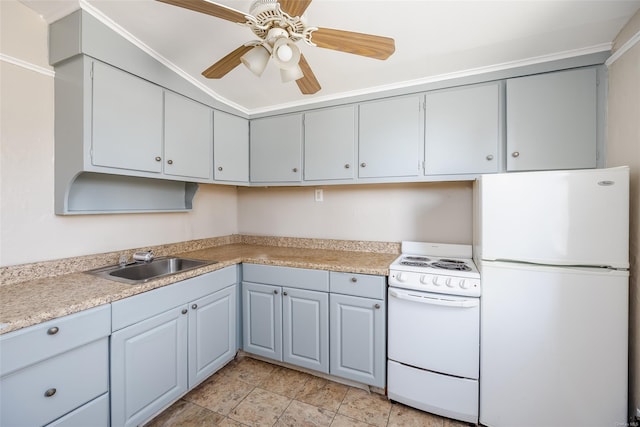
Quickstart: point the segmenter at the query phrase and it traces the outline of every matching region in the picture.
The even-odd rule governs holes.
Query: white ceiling
[[[396,51],[386,62],[298,43],[323,88],[315,95],[301,95],[295,82],[281,83],[277,68],[270,63],[262,77],[257,77],[241,64],[220,80],[205,79],[200,73],[235,48],[256,38],[249,29],[241,25],[153,0],[80,0],[79,5],[159,58],[182,72],[216,98],[249,114],[445,79],[491,68],[508,68],[528,62],[544,61],[609,50],[613,40],[623,26],[640,7],[640,0],[484,1],[314,0],[305,12],[310,25],[388,36],[395,39]],[[20,0],[51,22],[79,6],[78,0]],[[224,0],[217,3],[248,12],[251,0]]]

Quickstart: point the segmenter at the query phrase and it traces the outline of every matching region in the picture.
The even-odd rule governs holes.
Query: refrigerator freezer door
[[[476,182],[474,196],[475,219],[474,242],[475,258],[487,260],[509,260],[539,264],[605,266],[628,269],[629,185],[629,167],[567,171],[530,172],[484,175]]]
[[[480,422],[489,427],[590,426],[595,427],[625,425],[627,408],[627,391],[628,273],[623,271],[526,266],[508,263],[483,262],[481,313]]]

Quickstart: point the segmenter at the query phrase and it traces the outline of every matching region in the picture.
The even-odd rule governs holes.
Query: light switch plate
[[[323,200],[323,189],[315,189],[315,201],[318,202],[322,202]]]

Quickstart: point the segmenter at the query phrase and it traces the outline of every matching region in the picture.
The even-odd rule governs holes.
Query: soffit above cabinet
[[[281,83],[277,67],[270,63],[262,77],[257,77],[240,65],[221,79],[207,79],[201,75],[202,71],[234,49],[255,38],[251,31],[234,23],[153,0],[94,0],[66,1],[20,0],[49,19],[59,19],[74,3],[182,75],[207,94],[250,115],[343,99],[416,87],[421,91],[425,85],[468,76],[595,54],[608,55],[613,40],[623,26],[640,7],[640,1],[522,1],[498,2],[490,1],[456,2],[420,1],[340,1],[314,0],[305,12],[310,25],[388,36],[395,40],[396,50],[387,60],[381,61],[299,43],[302,51],[323,88],[314,95],[302,95],[294,83]],[[250,0],[222,0],[217,3],[245,12],[250,9]]]

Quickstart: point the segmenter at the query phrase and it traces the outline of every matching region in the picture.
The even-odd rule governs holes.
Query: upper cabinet
[[[211,173],[213,137],[212,132],[212,110],[206,106],[169,91],[123,71],[94,60],[92,65],[91,138],[91,161],[94,166],[158,173],[185,178],[211,179]]]
[[[247,183],[249,179],[249,120],[219,111],[214,111],[214,180],[224,182]]]
[[[355,176],[356,164],[357,122],[357,105],[346,106],[309,112],[304,114],[304,180],[309,181],[334,180],[352,180]]]
[[[501,82],[494,82],[487,84],[465,86],[426,93],[425,154],[425,175],[494,173],[499,171],[500,150],[502,122],[501,117]]]
[[[293,114],[252,120],[250,126],[250,178],[252,183],[267,183],[300,182],[302,175],[302,114]]]
[[[358,178],[382,178],[415,177],[419,175],[424,135],[424,116],[422,106],[424,95],[414,95],[364,103],[359,105],[359,155]]]
[[[595,67],[515,78],[507,80],[506,86],[507,170],[512,171],[559,169],[596,168],[597,148],[597,76]]]
[[[158,173],[162,172],[163,94],[162,88],[116,68],[94,61],[91,65],[92,98],[90,105],[84,106],[92,112],[90,125],[91,137],[91,163],[95,166],[133,170]]]
[[[164,95],[164,151],[163,166],[165,174],[190,178],[211,179],[213,143],[213,112],[211,108],[182,96],[165,90]]]

